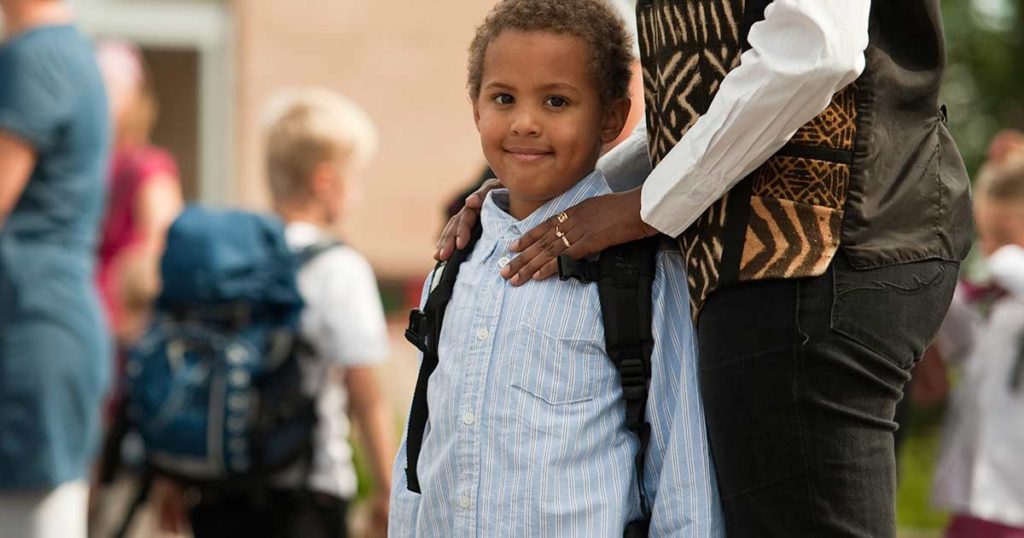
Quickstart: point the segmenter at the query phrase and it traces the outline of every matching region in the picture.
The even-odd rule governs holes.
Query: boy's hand
[[[437,261],[446,261],[454,251],[465,247],[470,237],[487,193],[491,190],[502,187],[500,180],[493,178],[484,182],[479,189],[466,198],[464,207],[448,221],[443,230],[435,248],[434,257]]]
[[[156,512],[157,524],[160,531],[173,534],[182,534],[189,528],[188,509],[185,499],[185,489],[176,482],[170,479],[161,477],[155,477],[149,495],[149,501]]]
[[[376,493],[370,502],[369,531],[369,536],[380,537],[387,537],[390,490],[385,489]]]
[[[557,274],[557,258],[564,253],[575,259],[580,259],[599,252],[612,246],[656,235],[658,231],[641,220],[640,213],[640,187],[630,191],[600,196],[586,200],[564,212],[566,217],[561,223],[558,215],[532,229],[512,245],[512,251],[521,253],[500,272],[512,285],[518,286],[530,280],[542,280]]]

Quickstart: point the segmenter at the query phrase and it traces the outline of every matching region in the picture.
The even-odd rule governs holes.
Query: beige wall
[[[233,197],[249,207],[266,207],[268,201],[261,168],[259,129],[262,109],[277,90],[304,85],[321,85],[340,91],[361,103],[378,123],[383,147],[366,179],[363,202],[345,226],[345,238],[366,254],[382,279],[419,277],[432,265],[430,260],[445,201],[475,177],[483,163],[465,90],[466,49],[475,29],[493,2],[486,0],[235,0],[232,6],[236,28],[236,107],[237,177]]]

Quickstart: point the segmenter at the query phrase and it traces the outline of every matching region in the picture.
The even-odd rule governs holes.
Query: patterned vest
[[[958,155],[948,195],[957,200],[954,225],[965,226],[966,235],[954,231],[955,236],[933,250],[910,251],[897,243],[872,241],[873,227],[885,226],[889,208],[875,208],[872,193],[880,177],[889,183],[902,180],[899,174],[869,174],[875,168],[893,166],[878,159],[856,158],[876,151],[872,144],[880,137],[859,135],[863,104],[877,101],[879,75],[870,71],[880,68],[886,77],[899,79],[884,69],[888,64],[873,59],[878,55],[876,18],[888,2],[907,15],[905,6],[916,3],[924,11],[939,0],[886,0],[872,13],[872,41],[867,70],[859,80],[835,95],[829,107],[796,133],[789,143],[713,205],[678,239],[686,258],[694,318],[713,290],[739,282],[766,279],[810,277],[824,274],[846,236],[867,253],[859,265],[881,265],[936,255],[954,258],[966,253],[970,232],[966,174]],[[656,165],[708,109],[724,76],[739,65],[749,28],[762,17],[769,0],[640,0],[637,8],[644,77],[649,146],[652,163]],[[935,154],[937,143],[925,140],[939,117],[937,104],[920,115],[924,124],[906,143],[916,145],[904,154],[920,159],[922,150]],[[844,215],[851,190],[857,193],[853,220],[870,222],[844,231]],[[885,110],[876,110],[865,123],[867,132],[890,128]],[[934,98],[939,84],[930,82],[922,99]],[[907,189],[905,203],[913,204],[914,194]],[[939,76],[942,62],[930,58]],[[922,224],[909,221],[895,225],[913,227]],[[931,189],[943,196],[941,184]],[[939,42],[941,52],[941,32],[934,32]],[[912,24],[903,31],[915,31]]]

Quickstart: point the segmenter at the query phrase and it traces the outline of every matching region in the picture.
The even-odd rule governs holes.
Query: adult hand
[[[512,245],[512,251],[521,253],[500,272],[512,285],[517,286],[531,280],[542,280],[557,274],[557,258],[564,253],[576,260],[592,255],[612,246],[656,235],[659,231],[642,221],[640,214],[640,187],[630,191],[605,195],[588,199],[565,211],[565,217],[561,223],[558,216],[549,219],[528,232]]]
[[[479,213],[488,192],[494,189],[503,187],[499,179],[493,178],[484,182],[479,189],[467,197],[463,208],[447,222],[438,240],[433,257],[438,261],[446,261],[455,250],[464,248],[468,242],[473,228],[479,217]]]

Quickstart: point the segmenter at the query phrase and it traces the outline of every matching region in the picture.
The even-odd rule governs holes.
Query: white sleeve
[[[864,69],[869,27],[870,0],[776,0],[766,8],[764,20],[753,25],[747,38],[752,48],[742,55],[740,65],[725,77],[708,110],[655,168],[643,186],[641,215],[644,221],[666,234],[675,237],[682,233],[712,204],[782,147],[798,129],[826,109],[833,95],[858,78]]]
[[[597,163],[597,168],[603,172],[610,188],[615,192],[622,192],[633,189],[642,185],[652,169],[648,150],[646,122],[640,121],[628,137],[603,156]]]
[[[317,340],[320,354],[328,360],[338,362],[346,366],[359,366],[380,362],[386,359],[389,353],[389,343],[386,323],[375,277],[370,264],[353,249],[343,248],[335,252],[329,252],[322,255],[332,257],[328,260],[331,270],[322,292],[322,331]]]

